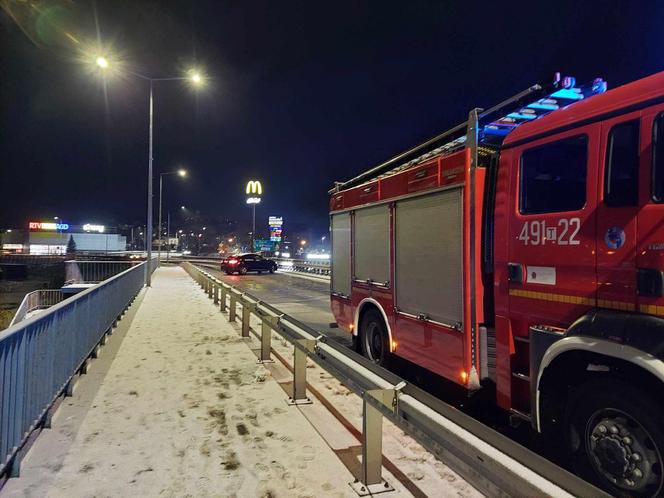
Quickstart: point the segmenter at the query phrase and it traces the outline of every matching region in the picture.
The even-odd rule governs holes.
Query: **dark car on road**
[[[228,257],[223,259],[221,263],[221,270],[229,274],[237,273],[243,275],[249,272],[256,272],[260,273],[265,272],[274,273],[277,269],[277,263],[274,261],[257,254],[249,253],[251,254],[246,254]]]

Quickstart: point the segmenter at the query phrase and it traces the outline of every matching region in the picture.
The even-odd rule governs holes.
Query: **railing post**
[[[250,302],[243,300],[242,303],[242,331],[241,336],[244,338],[249,338],[250,328],[250,321],[251,313],[256,307],[256,303]]]
[[[387,406],[393,409],[397,393],[396,389],[377,389],[366,391],[363,397],[363,433],[362,456],[362,470],[360,479],[350,484],[359,496],[366,496],[394,490],[382,477],[382,428],[383,416],[381,412],[373,403]]]
[[[228,320],[230,322],[235,322],[236,320],[236,314],[237,310],[236,308],[237,300],[237,296],[236,292],[232,289],[230,291],[230,304]]]
[[[271,346],[272,330],[276,327],[279,322],[280,318],[279,316],[263,316],[261,322],[261,345],[260,356],[256,363],[271,363],[275,361],[270,358]]]
[[[215,283],[213,283],[213,301],[215,305],[219,304],[219,285]]]
[[[309,339],[299,339],[294,342],[294,353],[293,376],[292,397],[286,402],[290,405],[295,405],[310,404],[313,402],[306,396],[306,373],[307,351],[313,352],[317,341]]]
[[[227,308],[226,301],[226,288],[223,283],[221,284],[220,285],[220,303],[219,301],[220,307],[220,312],[225,312]]]

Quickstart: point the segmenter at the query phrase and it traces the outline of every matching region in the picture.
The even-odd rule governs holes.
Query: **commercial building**
[[[28,224],[28,230],[15,230],[11,232],[13,235],[10,241],[7,233],[3,234],[2,252],[22,253],[36,255],[53,255],[66,254],[68,245],[72,239],[76,252],[103,253],[126,250],[127,244],[126,237],[115,233],[108,233],[107,226],[89,223],[78,225],[72,225],[60,222],[39,222],[35,221]]]

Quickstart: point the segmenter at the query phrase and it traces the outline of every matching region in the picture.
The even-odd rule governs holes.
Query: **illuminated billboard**
[[[283,217],[273,216],[269,216],[268,221],[270,232],[270,240],[274,242],[281,242],[282,238],[283,226]]]

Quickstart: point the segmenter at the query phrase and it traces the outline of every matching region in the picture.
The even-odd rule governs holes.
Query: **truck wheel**
[[[572,453],[575,470],[591,482],[609,491],[613,496],[639,498],[660,496],[664,488],[664,433],[661,422],[662,407],[643,391],[619,380],[605,379],[596,379],[583,384],[570,399],[565,425],[568,444]]]
[[[360,328],[362,354],[375,363],[382,366],[386,367],[390,356],[387,330],[382,316],[376,309],[371,309],[364,313]]]

